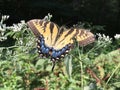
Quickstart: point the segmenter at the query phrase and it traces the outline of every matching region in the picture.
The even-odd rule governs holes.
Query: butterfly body
[[[74,39],[79,42],[80,46],[84,46],[88,44],[93,42],[95,39],[94,40],[94,35],[90,32],[86,30],[82,29],[72,28],[68,29],[64,28],[59,28],[58,25],[52,22],[44,20],[38,19],[34,19],[27,22],[27,23],[30,28],[38,39],[37,43],[38,47],[38,52],[40,56],[45,57],[43,56],[47,57],[50,57],[52,61],[58,60],[66,55],[71,48],[74,42]]]

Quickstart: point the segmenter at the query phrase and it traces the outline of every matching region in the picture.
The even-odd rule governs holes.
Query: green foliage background
[[[3,90],[33,90],[37,88],[45,90],[115,90],[120,89],[120,51],[118,48],[120,44],[120,38],[116,39],[113,41],[110,37],[100,34],[94,34],[97,36],[95,42],[85,47],[79,47],[77,43],[75,43],[75,49],[71,51],[69,55],[68,55],[62,60],[57,62],[57,64],[53,72],[51,72],[52,64],[50,60],[45,58],[39,58],[39,56],[36,49],[36,39],[35,37],[28,27],[27,27],[25,22],[23,21],[17,24],[13,24],[13,25],[8,27],[3,23],[6,19],[8,17],[4,16],[1,21],[0,26],[0,89]],[[5,43],[8,44],[7,47],[4,43],[8,40],[10,40],[11,37],[13,44],[9,45],[9,43]],[[85,24],[81,23],[83,24],[77,25],[81,27],[85,25]],[[92,28],[97,29],[93,26],[90,26],[92,30]]]

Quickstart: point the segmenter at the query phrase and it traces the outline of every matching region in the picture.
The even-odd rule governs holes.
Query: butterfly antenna
[[[54,70],[56,62],[54,61],[52,61],[52,73]]]

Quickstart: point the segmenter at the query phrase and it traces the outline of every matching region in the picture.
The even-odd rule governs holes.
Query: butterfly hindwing
[[[80,46],[85,46],[93,42],[94,42],[95,38],[93,34],[89,31],[87,30],[81,29],[77,32],[79,33],[76,35],[76,41],[78,41]]]
[[[75,28],[65,29],[67,28],[59,28],[58,25],[52,22],[44,20],[36,19],[34,19],[27,22],[27,23],[31,30],[32,30],[36,37],[38,37],[38,50],[40,55],[42,56],[46,56],[46,57],[50,56],[51,58],[51,60],[56,60],[62,57],[64,57],[65,54],[67,54],[74,42],[74,39],[76,39],[77,43],[78,41],[80,45],[83,46],[88,45],[86,44],[92,43],[95,39],[94,40],[94,35],[90,32],[87,30]]]

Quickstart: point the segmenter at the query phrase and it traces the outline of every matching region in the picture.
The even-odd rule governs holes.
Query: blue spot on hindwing
[[[52,57],[56,58],[56,51],[54,49],[52,52]]]
[[[45,51],[46,54],[49,53],[49,48],[46,48]]]
[[[50,55],[54,58],[60,57],[62,53],[63,54],[68,48],[68,46],[67,46],[62,49],[57,51],[54,49],[53,48],[52,55]]]

